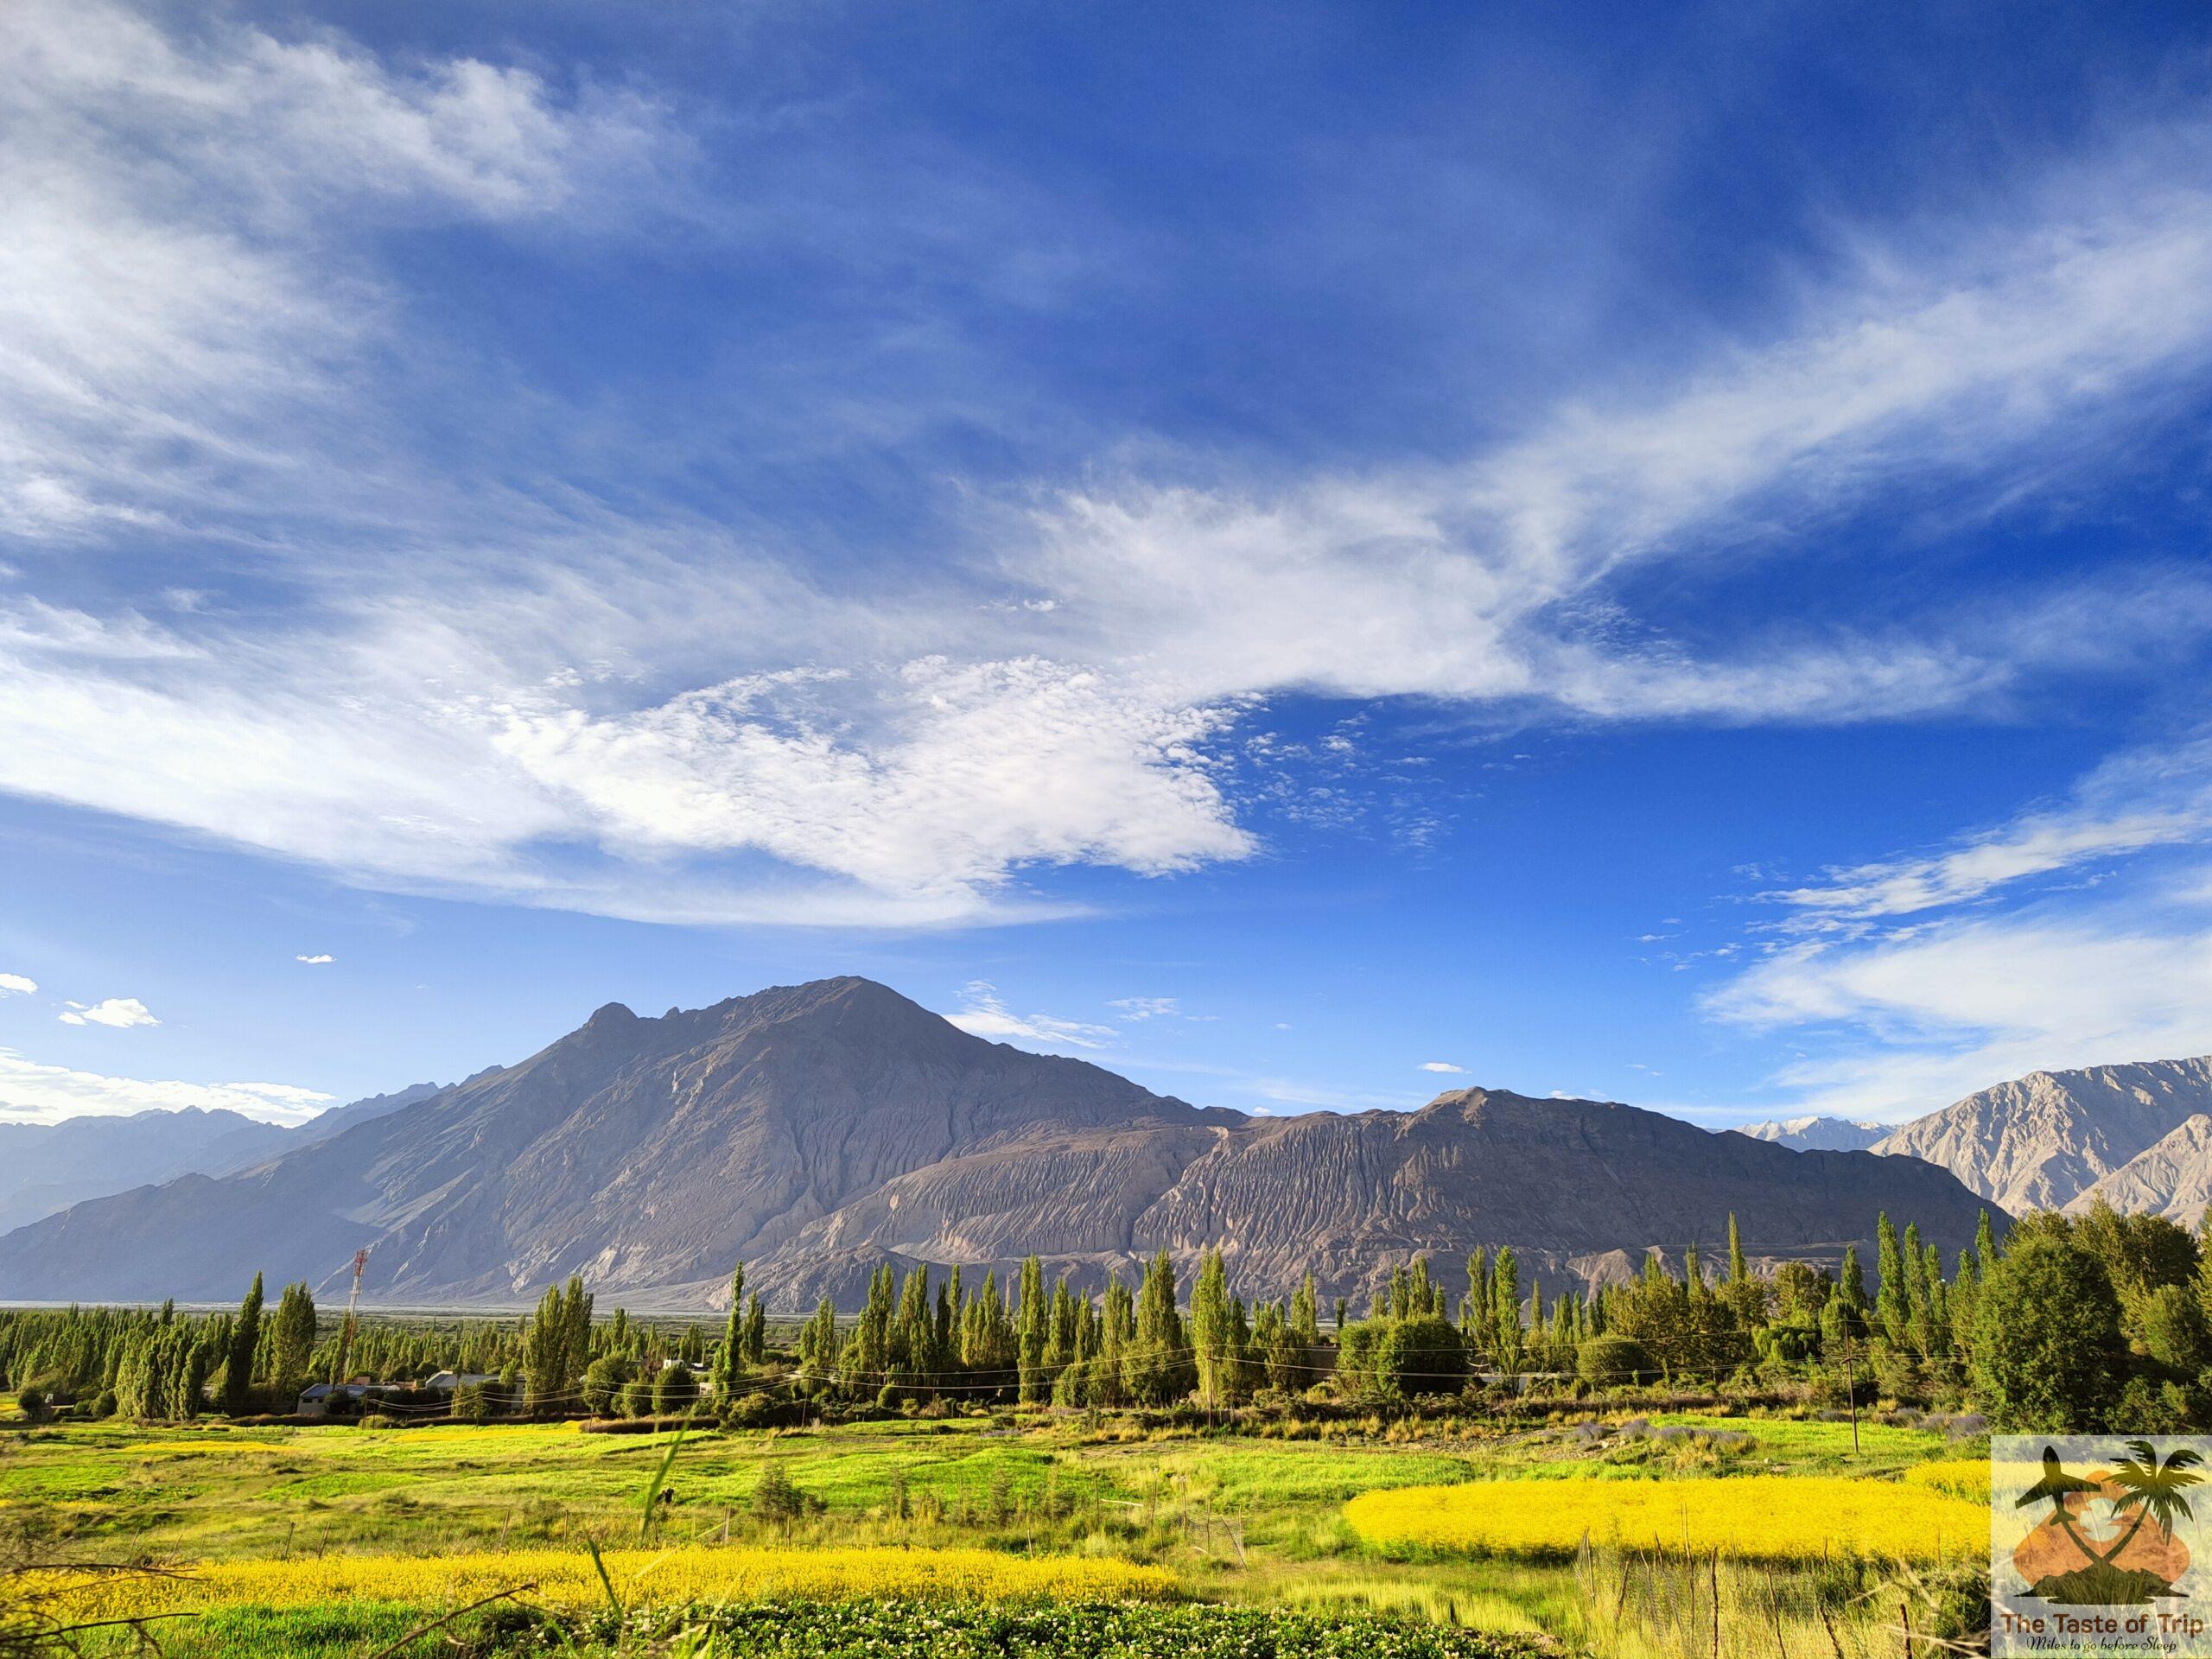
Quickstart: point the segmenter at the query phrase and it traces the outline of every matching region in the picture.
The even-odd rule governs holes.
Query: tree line
[[[736,1268],[723,1330],[666,1331],[615,1312],[601,1320],[581,1278],[572,1276],[519,1319],[323,1327],[306,1285],[289,1285],[267,1311],[258,1275],[235,1313],[86,1307],[0,1313],[0,1384],[99,1414],[162,1419],[287,1409],[305,1382],[345,1375],[405,1382],[447,1368],[476,1376],[449,1403],[455,1415],[633,1414],[759,1410],[747,1402],[887,1408],[930,1399],[1104,1408],[1193,1405],[1212,1412],[1306,1396],[1376,1404],[1481,1389],[1805,1386],[1821,1397],[1898,1400],[1983,1410],[2003,1428],[2153,1432],[2212,1427],[2212,1258],[2201,1231],[2101,1207],[2081,1218],[2040,1213],[2014,1223],[2000,1243],[1989,1214],[1948,1270],[1916,1226],[1877,1217],[1873,1290],[1854,1246],[1833,1273],[1796,1260],[1753,1272],[1732,1215],[1721,1261],[1710,1268],[1693,1244],[1672,1265],[1654,1251],[1633,1280],[1549,1298],[1510,1248],[1471,1251],[1451,1287],[1426,1256],[1394,1267],[1357,1319],[1339,1297],[1325,1313],[1313,1274],[1287,1298],[1247,1300],[1233,1292],[1224,1252],[1205,1251],[1185,1299],[1165,1249],[1148,1261],[1134,1287],[1117,1279],[1093,1296],[1029,1258],[1004,1287],[996,1274],[878,1268],[856,1316],[842,1319],[825,1297],[787,1346],[771,1350],[766,1310]]]

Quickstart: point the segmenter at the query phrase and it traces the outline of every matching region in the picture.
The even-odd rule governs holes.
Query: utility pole
[[[333,1378],[334,1384],[342,1384],[346,1379],[346,1361],[356,1327],[356,1310],[365,1268],[369,1252],[366,1246],[358,1249],[353,1259],[351,1286]]]
[[[1849,1313],[1847,1308],[1843,1325],[1846,1351],[1847,1390],[1853,1433],[1854,1459],[1860,1455],[1859,1422],[1855,1400],[1855,1371]]]

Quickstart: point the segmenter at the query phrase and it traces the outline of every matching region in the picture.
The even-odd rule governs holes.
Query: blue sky
[[[2204,555],[2212,359],[2212,36],[2198,8],[1641,8],[148,7],[27,0],[0,22],[0,1116],[225,1103],[272,1116],[523,1057],[612,999],[651,1013],[823,974],[868,973],[989,1036],[1090,1057],[1169,1093],[1255,1111],[1410,1104],[1465,1083],[1627,1099],[1718,1124],[1803,1110],[1900,1119],[2021,1071],[2212,1050],[2212,574]]]

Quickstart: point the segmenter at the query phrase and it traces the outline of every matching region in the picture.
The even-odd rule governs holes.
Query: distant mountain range
[[[1734,1132],[1798,1150],[1860,1151],[1869,1149],[1891,1132],[1892,1126],[1824,1116],[1810,1116],[1738,1127]]]
[[[1827,1117],[1802,1117],[1743,1127],[1738,1134],[1801,1149],[1836,1147],[1913,1158],[1946,1168],[1970,1188],[2014,1215],[2047,1208],[2081,1212],[2102,1201],[2126,1212],[2157,1211],[2196,1229],[2212,1198],[2212,1057],[2031,1073],[1982,1090],[1903,1126],[1885,1126]]]
[[[1982,1090],[1894,1131],[1874,1147],[1878,1153],[1915,1157],[1948,1169],[1970,1187],[2012,1212],[2080,1207],[2105,1196],[2120,1208],[2163,1210],[2212,1183],[2212,1164],[2202,1134],[2182,1135],[2195,1117],[2212,1113],[2212,1057],[2038,1072]]]
[[[225,1109],[154,1109],[121,1116],[80,1116],[51,1123],[0,1123],[0,1233],[63,1210],[79,1201],[193,1174],[228,1174],[435,1094],[442,1085],[427,1083],[327,1110],[302,1125],[286,1128]]]
[[[1554,1286],[1623,1276],[1656,1247],[1675,1256],[1693,1242],[1714,1253],[1732,1211],[1753,1258],[1834,1261],[1848,1243],[1867,1244],[1877,1210],[1914,1221],[1948,1255],[1969,1241],[1984,1205],[1951,1174],[1911,1160],[1789,1148],[1623,1105],[1471,1089],[1443,1094],[1421,1111],[1256,1118],[1157,1096],[1097,1066],[989,1044],[870,981],[846,978],[770,990],[652,1020],[613,1003],[531,1058],[354,1122],[229,1175],[195,1173],[75,1205],[0,1236],[0,1297],[230,1297],[252,1272],[334,1283],[358,1247],[372,1249],[366,1288],[382,1300],[512,1302],[571,1272],[640,1307],[709,1301],[739,1259],[775,1308],[795,1311],[825,1294],[850,1306],[880,1263],[933,1262],[1006,1272],[1029,1253],[1092,1286],[1166,1248],[1185,1269],[1217,1244],[1245,1294],[1286,1294],[1310,1270],[1324,1293],[1357,1300],[1415,1251],[1451,1261],[1475,1245],[1509,1245]]]

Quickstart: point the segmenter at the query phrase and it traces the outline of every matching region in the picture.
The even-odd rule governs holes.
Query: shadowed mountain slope
[[[0,1296],[229,1297],[252,1271],[334,1283],[358,1246],[373,1248],[365,1287],[380,1300],[512,1301],[572,1271],[637,1305],[707,1301],[737,1259],[776,1307],[798,1308],[825,1292],[847,1303],[883,1260],[1002,1267],[1031,1252],[1091,1283],[1165,1246],[1186,1263],[1218,1243],[1247,1294],[1282,1294],[1311,1269],[1327,1294],[1357,1295],[1407,1255],[1510,1243],[1555,1281],[1626,1274],[1647,1248],[1715,1243],[1732,1210],[1754,1255],[1832,1260],[1886,1208],[1952,1253],[1970,1238],[1981,1205],[1951,1176],[1910,1160],[1789,1150],[1624,1106],[1469,1090],[1446,1095],[1419,1112],[1256,1119],[1158,1096],[1099,1067],[983,1042],[870,981],[846,978],[777,989],[651,1020],[614,1004],[539,1053],[221,1180],[195,1177],[85,1204],[0,1238]]]

